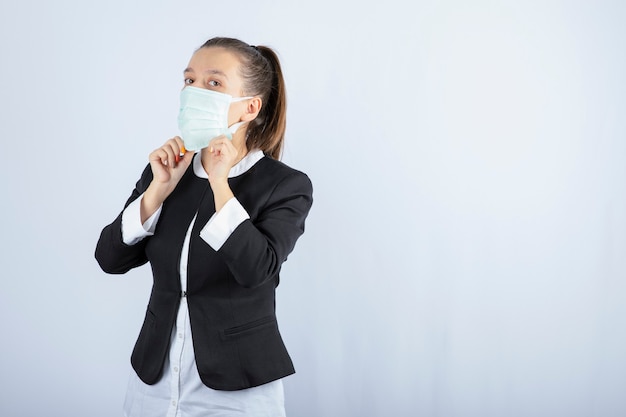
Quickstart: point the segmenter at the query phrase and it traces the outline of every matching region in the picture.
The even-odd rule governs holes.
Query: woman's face
[[[243,81],[239,74],[239,69],[240,61],[234,54],[223,48],[217,47],[204,47],[195,52],[184,72],[184,82],[185,86],[193,86],[199,88],[207,89],[231,95],[236,98],[243,96]],[[239,121],[246,108],[246,101],[231,103],[229,114],[229,126]]]

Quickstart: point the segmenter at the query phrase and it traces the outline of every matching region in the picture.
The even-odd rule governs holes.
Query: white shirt
[[[225,391],[213,390],[202,383],[196,367],[188,309],[186,297],[182,297],[176,320],[171,336],[170,350],[164,365],[163,376],[155,385],[147,385],[140,380],[134,371],[131,372],[124,407],[126,417],[186,417],[231,416],[278,417],[285,416],[283,387],[281,379],[257,387],[236,391]],[[217,252],[239,224],[250,217],[236,198],[231,198],[220,211],[212,216],[200,232],[200,236]],[[140,206],[142,195],[125,209],[122,216],[122,234],[124,243],[131,245],[154,233],[161,211],[161,207],[145,222],[141,225]],[[179,268],[182,292],[186,292],[187,278],[187,261],[191,231],[196,219],[195,215],[188,228],[181,252],[181,262]],[[256,150],[250,152],[229,171],[229,178],[236,177],[244,173],[263,157],[262,151]],[[194,175],[209,180],[198,153],[192,160]]]

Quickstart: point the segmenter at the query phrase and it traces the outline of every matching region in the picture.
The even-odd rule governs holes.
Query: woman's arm
[[[253,222],[249,219],[240,223],[217,251],[224,261],[239,284],[245,287],[256,287],[276,277],[282,265],[295,246],[297,240],[304,232],[305,220],[312,205],[312,186],[308,177],[303,173],[294,171],[291,175],[287,176],[276,186],[269,199],[267,204]]]
[[[175,188],[189,166],[193,158],[194,152],[186,152],[181,158],[180,154],[185,152],[181,137],[174,137],[149,155],[149,163],[124,207],[126,209],[129,205],[143,194],[140,204],[140,220],[142,224],[156,213],[164,201]],[[122,232],[123,211],[113,222],[104,228],[97,243],[95,256],[102,269],[107,273],[122,274],[135,267],[145,264],[147,259],[144,251],[147,239],[143,239],[132,245],[124,243]]]
[[[95,257],[103,271],[113,274],[122,274],[135,267],[142,265],[147,262],[144,250],[146,242],[145,239],[133,245],[128,245],[123,242],[122,229],[122,224],[123,210],[114,221],[103,229],[96,246]],[[124,210],[134,201],[143,194],[148,187],[152,180],[152,174],[149,164],[145,169],[130,196],[125,203]]]

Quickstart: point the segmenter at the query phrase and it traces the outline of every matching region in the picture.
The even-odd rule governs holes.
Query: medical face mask
[[[228,127],[228,114],[231,103],[251,98],[245,97],[234,98],[230,95],[192,86],[186,86],[180,93],[180,106],[178,122],[185,148],[189,150],[199,150],[207,146],[212,139],[223,134],[230,139],[240,126],[246,122],[240,122]]]

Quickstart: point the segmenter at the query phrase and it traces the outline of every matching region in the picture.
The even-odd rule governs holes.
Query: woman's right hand
[[[152,152],[149,156],[149,160],[153,176],[153,180],[145,192],[141,204],[141,221],[144,222],[155,212],[174,189],[188,168],[193,158],[194,152],[185,150],[182,139],[177,136],[168,141],[162,146]]]
[[[149,156],[149,160],[153,175],[153,182],[169,187],[174,188],[188,167],[193,157],[194,152],[187,152],[184,147],[182,139],[177,136],[168,141],[162,146],[153,151]],[[179,156],[184,153],[184,156]]]

